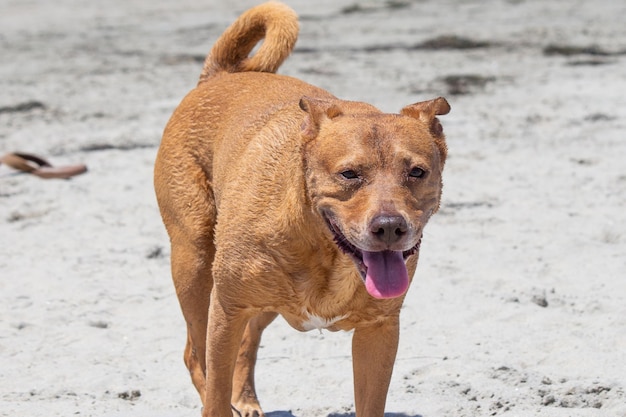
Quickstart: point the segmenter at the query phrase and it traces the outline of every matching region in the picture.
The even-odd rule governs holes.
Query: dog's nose
[[[377,215],[372,221],[370,225],[370,230],[376,239],[388,245],[398,242],[407,232],[408,227],[406,221],[402,215]]]

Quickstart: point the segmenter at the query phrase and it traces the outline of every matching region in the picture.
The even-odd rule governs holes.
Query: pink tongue
[[[381,299],[398,297],[406,292],[408,288],[409,282],[407,270],[404,261],[402,251],[367,252],[363,250],[363,262],[367,268],[367,273],[365,281],[366,288],[369,294],[376,298]]]

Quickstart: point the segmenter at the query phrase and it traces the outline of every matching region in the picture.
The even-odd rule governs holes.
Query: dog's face
[[[405,107],[400,115],[384,114],[366,104],[340,101],[325,101],[303,98],[299,106],[307,113],[302,126],[302,136],[305,141],[304,156],[308,194],[314,209],[324,219],[330,234],[341,251],[351,257],[363,278],[368,292],[375,298],[390,298],[400,296],[406,292],[409,282],[406,266],[406,259],[419,250],[423,229],[430,217],[439,207],[442,184],[441,176],[446,156],[446,146],[441,126],[435,116],[449,112],[449,104],[442,98]]]

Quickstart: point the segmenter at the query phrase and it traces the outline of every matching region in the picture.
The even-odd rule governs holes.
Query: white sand
[[[344,13],[356,1],[288,1],[303,18],[298,50],[280,71],[328,89],[343,98],[368,101],[391,113],[410,103],[444,94],[452,104],[453,113],[442,118],[450,149],[442,209],[427,229],[418,271],[403,310],[401,343],[387,404],[388,416],[626,416],[626,55],[626,3],[617,1],[466,1],[360,2],[361,9]],[[169,274],[169,247],[152,192],[152,166],[163,126],[180,99],[195,85],[202,65],[192,58],[205,55],[220,32],[253,1],[132,0],[99,2],[3,0],[0,9],[0,153],[20,150],[46,156],[56,165],[86,162],[90,172],[71,180],[44,180],[0,167],[0,416],[200,416],[200,402],[181,359],[186,333]],[[279,320],[267,330],[258,364],[258,392],[265,411],[272,417],[348,416],[353,410],[349,333],[298,333]],[[426,50],[409,48],[443,34],[495,43],[490,47],[465,50]],[[450,95],[443,76],[479,75],[486,85],[470,87],[467,95]],[[596,46],[615,55],[544,55],[543,48],[549,45]],[[11,107],[36,100],[46,107],[10,112]]]

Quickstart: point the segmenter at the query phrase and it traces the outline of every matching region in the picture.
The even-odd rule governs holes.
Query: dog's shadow
[[[420,415],[411,415],[404,413],[399,413],[389,412],[384,414],[384,417],[423,417]],[[327,416],[330,417],[355,417],[355,413],[332,413]]]
[[[274,411],[272,412],[265,413],[265,417],[297,417],[289,411]],[[389,413],[385,413],[383,417],[423,417],[420,415],[410,415],[403,413],[395,413],[391,412]],[[355,417],[355,413],[331,413],[326,417]]]

